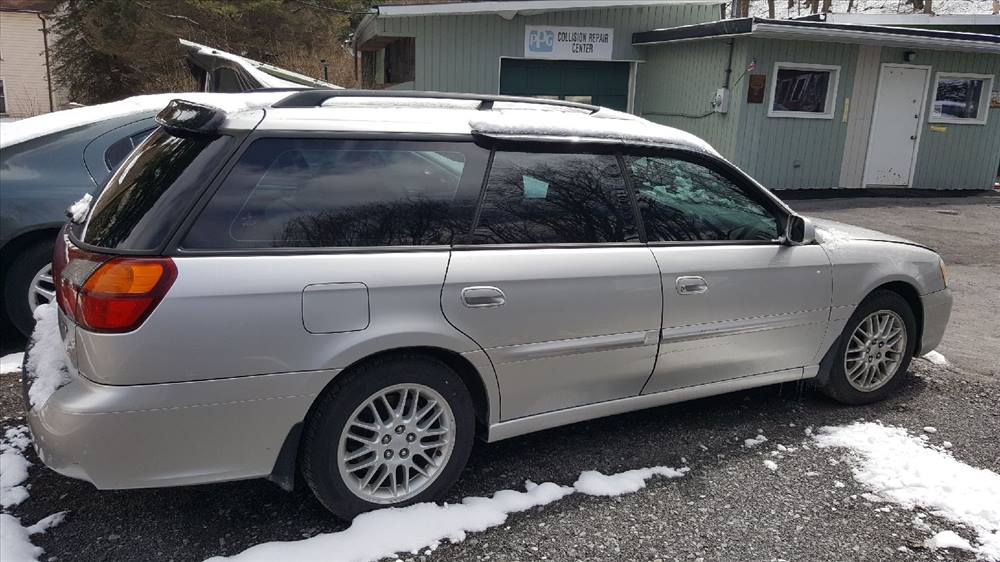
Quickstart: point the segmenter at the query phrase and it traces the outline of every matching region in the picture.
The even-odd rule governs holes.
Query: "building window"
[[[788,63],[781,62],[776,64],[771,83],[771,104],[767,115],[773,117],[787,117],[832,119],[834,114],[840,66]]]
[[[0,114],[7,114],[5,91],[4,86],[4,81],[0,78]]]
[[[966,74],[938,72],[936,76],[934,95],[929,122],[986,124],[989,105],[989,97],[993,82],[993,75]]]

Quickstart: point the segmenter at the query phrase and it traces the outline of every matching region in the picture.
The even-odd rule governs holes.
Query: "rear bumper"
[[[942,340],[951,314],[953,299],[950,289],[946,289],[921,296],[923,307],[923,327],[921,344],[918,355],[923,355],[935,349]]]
[[[303,420],[315,397],[337,372],[318,371],[256,376],[183,383],[128,386],[101,385],[78,376],[52,394],[44,404],[30,408],[27,417],[39,457],[48,466],[63,475],[91,482],[99,489],[145,488],[206,483],[268,476],[272,471],[282,445],[292,426]]]

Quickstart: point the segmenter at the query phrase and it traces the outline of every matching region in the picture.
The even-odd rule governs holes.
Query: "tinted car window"
[[[104,157],[105,163],[109,171],[115,170],[118,166],[128,155],[133,149],[149,136],[153,129],[151,128],[131,136],[123,138],[115,142],[106,151]]]
[[[750,240],[775,240],[778,236],[777,220],[766,206],[752,197],[738,185],[712,169],[692,162],[664,157],[625,157],[647,236],[649,241]]]
[[[98,247],[136,250],[151,250],[159,247],[198,191],[204,187],[215,173],[232,138],[227,136],[176,136],[164,129],[158,129],[148,141],[135,150],[110,179],[94,205],[94,209],[81,237],[84,242]]]
[[[494,158],[478,222],[474,231],[474,241],[483,244],[520,244],[620,242],[638,240],[635,223],[623,178],[616,158],[612,155],[497,152]]]
[[[457,236],[469,230],[488,152],[470,143],[442,143],[309,139],[261,139],[252,143],[185,237],[183,247],[197,249],[450,245]]]

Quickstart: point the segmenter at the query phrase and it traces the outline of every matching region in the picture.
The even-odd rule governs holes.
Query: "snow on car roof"
[[[177,93],[157,94],[137,96],[114,102],[53,112],[4,124],[0,129],[0,148],[4,148],[58,132],[111,119],[133,115],[138,119],[148,116],[161,110],[173,99],[182,99],[223,109],[227,114],[266,106],[287,96],[289,92],[211,93]]]
[[[616,142],[684,148],[717,156],[718,152],[708,143],[692,134],[626,113],[603,108],[594,113],[583,108],[538,105],[527,103],[497,101],[490,110],[480,110],[480,101],[457,99],[385,98],[374,97],[333,98],[316,107],[270,108],[259,130],[319,130],[435,133],[448,134],[481,134],[486,136],[558,138],[577,141]]]

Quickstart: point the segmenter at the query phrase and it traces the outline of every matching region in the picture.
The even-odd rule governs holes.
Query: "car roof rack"
[[[329,99],[338,98],[398,98],[473,101],[480,101],[479,110],[491,110],[496,102],[534,104],[579,109],[594,113],[600,110],[599,106],[566,101],[518,96],[492,95],[427,91],[383,90],[356,90],[312,89],[294,93],[272,105],[275,108],[307,108],[320,106]]]

